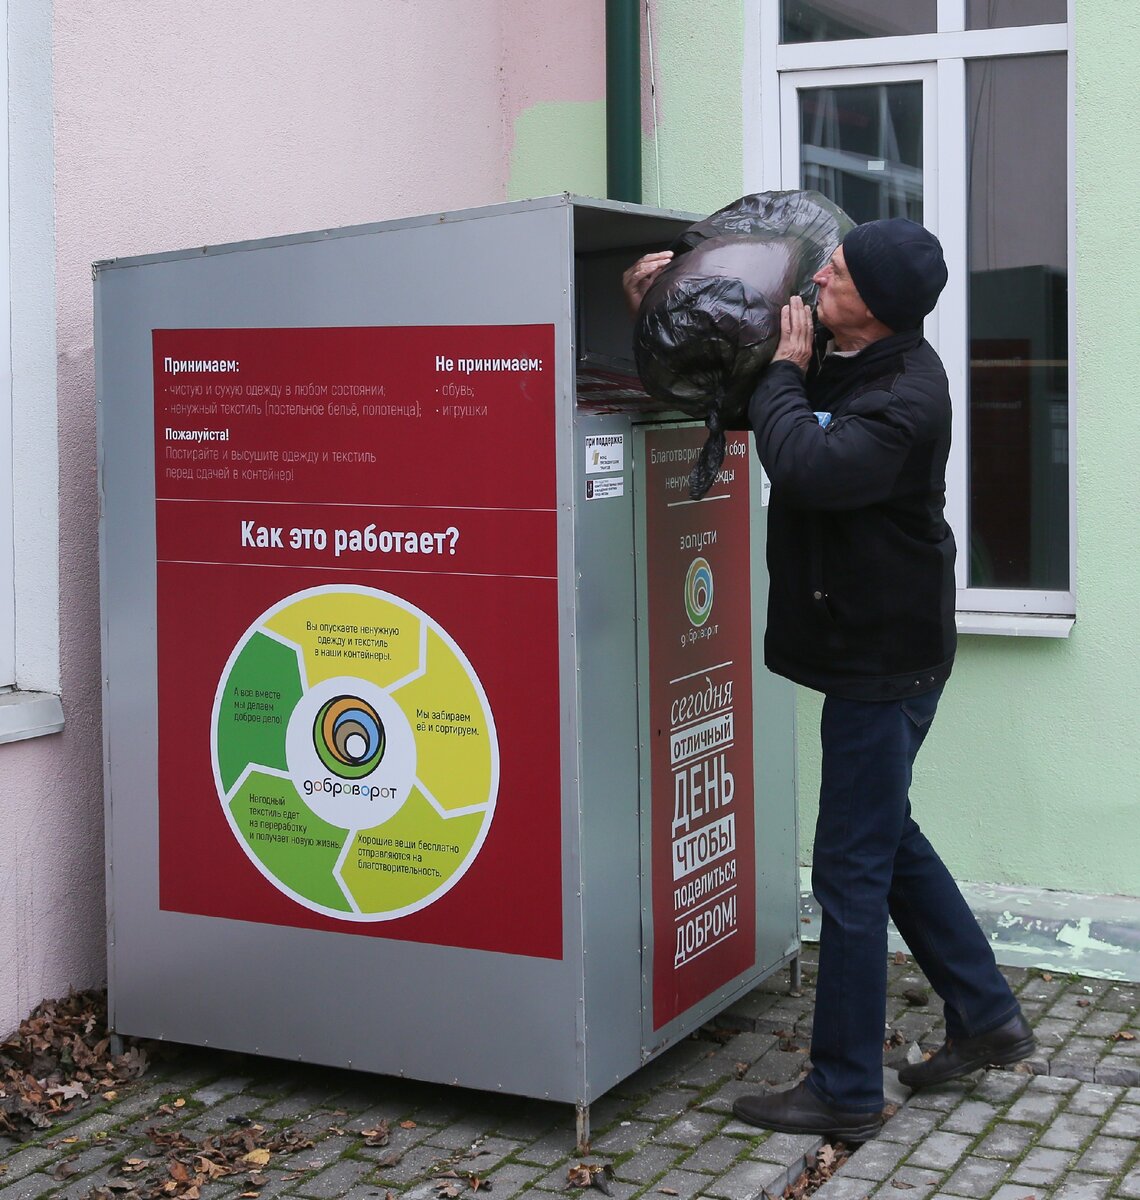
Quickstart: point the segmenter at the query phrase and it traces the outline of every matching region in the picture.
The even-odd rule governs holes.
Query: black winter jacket
[[[806,376],[793,364],[782,360],[765,370],[749,408],[759,456],[772,483],[766,545],[770,584],[764,660],[772,671],[827,694],[861,700],[892,700],[934,689],[949,677],[956,645],[953,535],[944,518],[945,470],[952,431],[948,384],[940,359],[918,330],[891,335],[850,357],[829,356],[812,364]],[[830,423],[822,427],[814,412],[831,412]]]

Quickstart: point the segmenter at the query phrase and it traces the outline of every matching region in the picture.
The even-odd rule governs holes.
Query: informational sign
[[[749,541],[749,460],[747,435],[729,434],[724,466],[712,489],[697,503],[688,498],[688,475],[707,434],[701,427],[666,427],[645,432],[646,530],[653,941],[653,1027],[658,1029],[755,964],[755,832],[752,729],[752,625]]]
[[[621,472],[624,468],[625,436],[620,434],[590,435],[585,436],[585,470],[587,475]]]
[[[554,958],[562,952],[553,328],[549,326],[154,331],[159,723],[160,904],[168,910]]]

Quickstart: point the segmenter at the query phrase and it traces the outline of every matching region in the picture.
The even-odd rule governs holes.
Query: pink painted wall
[[[55,0],[53,37],[60,507],[61,668],[66,727],[61,735],[3,747],[0,784],[5,789],[6,879],[0,894],[0,1035],[13,1027],[41,998],[103,981],[105,971],[95,413],[91,261],[496,202],[505,198],[514,122],[531,104],[601,98],[604,91],[604,0],[339,0],[335,5],[296,0],[250,6],[219,0],[122,5],[111,0]]]
[[[515,124],[519,116],[534,105],[556,102],[591,102],[605,99],[605,0],[580,0],[576,3],[542,3],[535,0],[503,0],[504,100],[506,123],[506,156],[513,150]],[[504,177],[509,163],[503,160]],[[604,159],[605,147],[598,148]]]

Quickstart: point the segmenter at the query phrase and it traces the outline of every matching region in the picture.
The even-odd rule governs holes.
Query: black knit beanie
[[[947,279],[947,270],[939,240],[922,226],[906,218],[890,218],[859,224],[847,234],[842,243],[846,266],[863,301],[877,319],[895,332],[918,328],[924,318],[934,307]]]

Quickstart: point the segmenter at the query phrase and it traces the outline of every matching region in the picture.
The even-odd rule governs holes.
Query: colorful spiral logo
[[[706,559],[701,556],[692,561],[687,572],[684,591],[685,605],[689,620],[693,626],[701,626],[706,622],[712,610],[714,589],[712,569]]]
[[[375,709],[361,698],[341,694],[325,702],[318,711],[313,726],[314,747],[324,766],[341,778],[357,779],[368,775],[378,766],[384,754],[386,742],[384,726]]]

